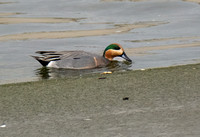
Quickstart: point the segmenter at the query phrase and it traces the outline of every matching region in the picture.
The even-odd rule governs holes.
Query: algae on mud
[[[197,137],[200,133],[198,128],[200,125],[200,119],[199,115],[200,111],[200,64],[190,65],[166,68],[153,69],[122,72],[117,72],[107,75],[102,75],[107,79],[98,79],[103,76],[99,74],[92,74],[82,77],[78,77],[62,79],[57,79],[23,83],[2,85],[0,87],[0,123],[7,126],[4,128],[0,128],[0,135],[9,137],[14,136],[81,136],[140,136],[146,136],[150,137],[159,136],[179,136],[184,137],[188,136]]]

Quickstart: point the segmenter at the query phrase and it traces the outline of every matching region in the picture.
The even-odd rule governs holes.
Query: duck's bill
[[[125,52],[121,55],[122,59],[123,57],[126,61],[131,62],[133,61],[127,56]]]

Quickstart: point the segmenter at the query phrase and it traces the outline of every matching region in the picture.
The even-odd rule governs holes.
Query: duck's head
[[[132,61],[126,54],[124,50],[120,44],[114,43],[112,44],[111,44],[107,47],[106,48],[104,51],[103,56],[104,57],[111,61],[112,61],[114,57],[121,57],[128,61],[128,62],[132,62]]]

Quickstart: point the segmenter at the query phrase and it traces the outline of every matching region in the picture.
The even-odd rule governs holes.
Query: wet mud
[[[131,55],[136,55],[134,56],[138,55],[142,55],[149,54],[148,52],[159,50],[166,50],[170,49],[183,48],[195,47],[199,47],[200,46],[200,42],[196,42],[192,43],[184,44],[170,45],[154,46],[149,47],[145,47],[131,48],[127,49],[127,53]]]
[[[23,13],[11,13],[7,12],[9,13],[0,13],[0,17],[9,16],[15,15],[19,15]]]
[[[147,1],[149,0],[100,0],[103,2],[136,2]]]
[[[12,24],[27,23],[65,23],[76,22],[81,19],[71,18],[22,18],[6,17],[8,18],[4,17],[2,17],[0,19],[0,24]],[[7,13],[3,14],[3,12],[2,15],[0,13],[0,17],[1,16],[3,15],[3,16],[14,15],[18,13]]]
[[[0,4],[11,4],[16,2],[0,2]]]
[[[28,33],[18,34],[12,35],[0,36],[0,41],[17,40],[37,39],[52,39],[71,38],[79,37],[94,36],[100,36],[113,34],[117,34],[124,33],[128,32],[133,29],[149,27],[158,25],[165,24],[164,22],[140,22],[142,23],[131,24],[127,24],[113,25],[116,27],[111,29],[93,30],[88,30],[72,31],[68,31],[50,32],[42,32]],[[33,18],[32,22],[48,22],[48,19],[44,20],[40,19],[38,20],[34,20]],[[59,19],[50,19],[49,22],[56,21],[58,20],[59,22]],[[30,21],[31,23],[31,19],[27,19],[29,20],[19,20],[22,21]],[[68,22],[71,21],[75,20],[73,19],[68,19]],[[63,21],[62,18],[61,20]],[[1,19],[0,21],[1,23]]]
[[[182,1],[190,2],[194,2],[200,4],[200,0],[184,0]]]

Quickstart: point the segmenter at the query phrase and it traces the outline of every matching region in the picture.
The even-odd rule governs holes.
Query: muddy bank
[[[195,37],[179,37],[167,38],[151,39],[135,40],[125,40],[128,42],[138,43],[147,42],[160,42],[165,41],[163,42],[168,41],[168,42],[171,41],[185,41],[185,43],[183,44],[172,44],[155,46],[141,47],[131,48],[127,49],[127,53],[130,54],[134,55],[138,56],[136,55],[140,55],[149,54],[147,53],[155,50],[164,50],[180,48],[198,47],[200,47],[200,43],[199,41],[200,37],[198,36]],[[195,42],[189,42],[187,41],[192,41],[191,40]]]
[[[200,4],[200,0],[184,0],[182,1],[190,2],[194,2]]]
[[[138,28],[143,28],[165,24],[165,22],[140,22],[142,23],[129,24],[125,24],[115,25],[115,27],[110,29],[92,30],[87,30],[71,31],[47,32],[37,32],[29,33],[17,34],[2,36],[0,36],[0,41],[17,40],[37,39],[54,39],[71,38],[79,37],[94,36],[99,36],[113,34],[117,34],[129,32],[130,30]]]
[[[152,51],[159,50],[166,50],[170,49],[183,48],[196,47],[200,47],[200,42],[192,42],[194,43],[180,44],[164,45],[159,46],[155,46],[143,47],[131,48],[127,49],[127,53],[131,55],[135,55],[136,56],[140,55],[149,54],[147,53]]]
[[[101,2],[143,2],[143,1],[147,2],[150,1],[154,1],[152,0],[101,0]],[[200,5],[200,0],[183,0],[181,1],[192,2],[199,3]]]
[[[16,2],[0,2],[0,4],[11,4]]]
[[[12,24],[27,23],[63,23],[76,22],[81,19],[71,18],[19,18],[9,17],[5,18],[7,17],[1,17],[0,20],[0,24]],[[7,13],[8,14],[6,15],[11,15],[15,13]],[[5,16],[6,14],[6,13],[4,14],[3,15]]]
[[[4,16],[2,17],[6,16],[19,15],[23,13],[0,13],[0,15],[1,17]],[[0,18],[0,19],[1,19],[1,18]]]
[[[147,1],[149,0],[100,0],[103,2],[126,2],[127,1],[132,2],[136,2]]]
[[[143,42],[154,42],[169,41],[175,40],[182,41],[195,40],[199,40],[200,38],[199,36],[194,36],[196,37],[180,37],[166,38],[153,39],[149,39],[137,40],[127,40],[125,41],[132,42],[138,42],[136,43]]]
[[[85,137],[102,136],[108,137],[113,136],[145,136],[152,137],[159,136],[166,137],[170,136],[193,137],[198,137],[200,133],[199,129],[200,123],[199,115],[200,111],[200,96],[199,92],[200,86],[200,64],[156,69],[132,71],[121,73],[115,73],[107,75],[89,75],[82,77],[77,77],[65,79],[57,79],[44,81],[15,84],[0,85],[0,136],[12,137],[15,136],[41,136],[45,137],[66,136],[81,136]]]

